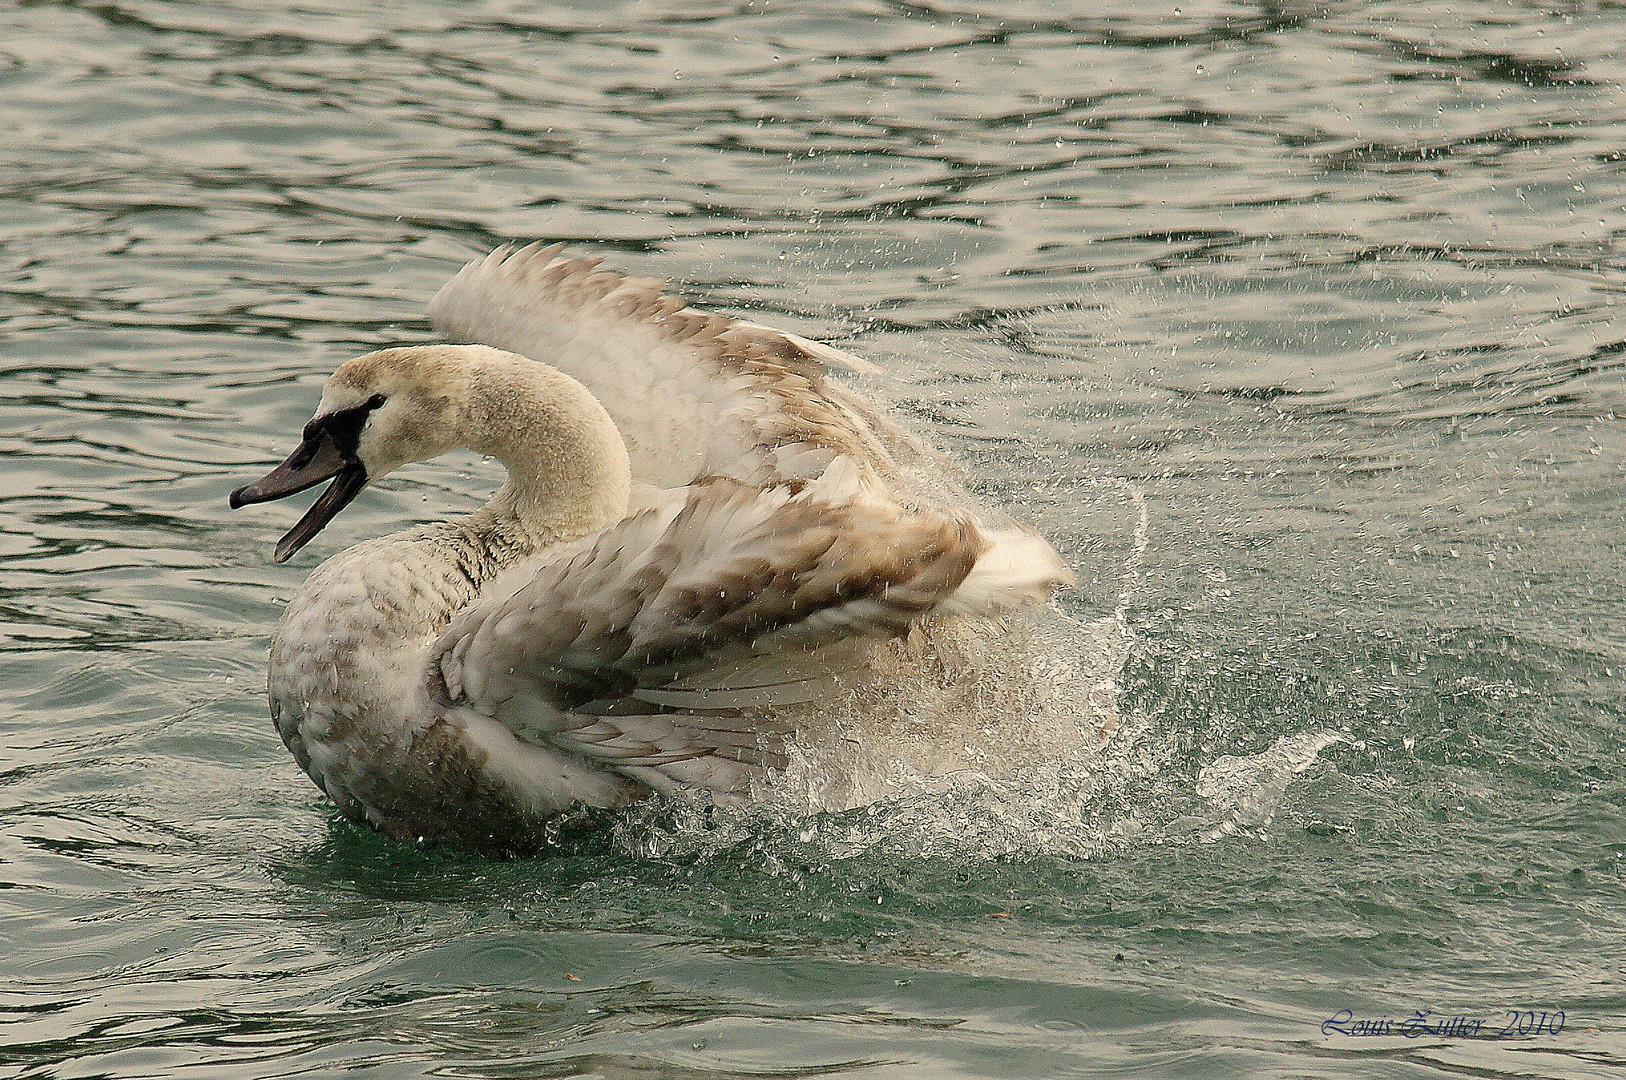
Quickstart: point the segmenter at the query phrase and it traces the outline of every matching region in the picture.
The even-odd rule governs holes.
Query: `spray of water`
[[[811,847],[830,859],[889,852],[910,856],[996,857],[1047,854],[1087,857],[1139,830],[1113,793],[1122,781],[1142,772],[1132,753],[1117,752],[1134,737],[1119,709],[1121,676],[1136,638],[1127,618],[1149,539],[1145,493],[1132,483],[1112,479],[1101,484],[1133,517],[1132,543],[1122,562],[1113,610],[1090,622],[1051,607],[1000,627],[957,627],[926,642],[898,642],[893,678],[823,706],[804,729],[818,732],[791,745],[789,767],[764,785],[750,805],[736,808],[668,800],[637,808],[615,824],[616,845],[629,854],[660,857],[705,855],[748,845]]]

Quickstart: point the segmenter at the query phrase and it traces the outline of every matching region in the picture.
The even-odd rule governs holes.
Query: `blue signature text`
[[[1498,1028],[1495,1022],[1458,1015],[1435,1017],[1432,1010],[1417,1010],[1409,1017],[1397,1020],[1388,1017],[1356,1019],[1351,1010],[1342,1009],[1321,1024],[1322,1035],[1421,1037],[1427,1035],[1439,1037],[1499,1037],[1513,1035],[1559,1034],[1564,1028],[1566,1014],[1562,1011],[1505,1010],[1502,1014],[1507,1020]]]

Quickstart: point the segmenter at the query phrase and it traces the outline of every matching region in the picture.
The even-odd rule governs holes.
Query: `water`
[[[937,1077],[1604,1077],[1626,1067],[1626,726],[1622,719],[1626,345],[1621,329],[1626,13],[1608,4],[1059,5],[1044,3],[335,3],[306,8],[128,0],[0,8],[0,323],[5,330],[0,528],[0,777],[0,1076]],[[1083,571],[1070,613],[1090,621],[1121,611],[1133,640],[1111,683],[1120,729],[1092,772],[1039,761],[1023,787],[959,778],[917,797],[809,819],[642,807],[557,858],[501,864],[397,848],[338,822],[271,735],[259,694],[269,627],[311,560],[268,562],[280,520],[229,513],[224,494],[283,453],[336,362],[378,344],[428,339],[422,305],[462,260],[508,238],[565,239],[632,272],[671,275],[695,300],[848,345],[888,369],[898,410],[966,463],[980,490],[1041,526]],[[478,501],[490,469],[461,457],[419,468],[363,498],[319,550]]]

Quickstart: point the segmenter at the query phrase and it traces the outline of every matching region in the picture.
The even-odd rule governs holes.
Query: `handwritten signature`
[[[1505,1010],[1503,1014],[1508,1021],[1497,1031],[1494,1022],[1458,1015],[1435,1018],[1432,1010],[1416,1010],[1412,1016],[1398,1021],[1387,1017],[1355,1019],[1351,1010],[1342,1009],[1321,1024],[1322,1035],[1341,1034],[1351,1036],[1398,1036],[1417,1038],[1427,1035],[1451,1037],[1499,1037],[1513,1035],[1559,1034],[1564,1028],[1566,1014],[1562,1011]]]

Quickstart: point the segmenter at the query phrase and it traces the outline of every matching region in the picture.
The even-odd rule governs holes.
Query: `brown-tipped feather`
[[[535,244],[518,249],[502,248],[466,266],[430,303],[431,318],[452,339],[487,344],[525,354],[568,371],[600,396],[622,427],[636,430],[637,417],[618,414],[616,392],[638,378],[682,378],[684,364],[714,388],[707,395],[721,404],[719,416],[694,420],[713,434],[733,428],[759,460],[755,474],[743,474],[737,461],[701,459],[689,481],[714,472],[760,483],[813,478],[826,460],[775,454],[782,447],[809,447],[855,458],[905,498],[910,481],[901,465],[928,463],[947,476],[954,472],[946,461],[830,378],[825,360],[814,349],[859,369],[863,362],[780,331],[694,308],[663,292],[665,281],[624,275],[600,268],[598,258],[563,258],[560,245]],[[648,351],[614,371],[590,358],[599,341],[583,341],[571,336],[595,319]],[[661,345],[677,350],[668,356]]]
[[[661,520],[651,511],[584,542],[573,557],[552,562],[506,602],[484,605],[455,621],[442,636],[434,666],[448,704],[467,704],[490,714],[518,695],[548,701],[554,709],[604,712],[611,699],[665,686],[682,676],[688,689],[705,685],[704,667],[732,662],[770,634],[804,652],[852,636],[877,638],[901,634],[963,582],[986,545],[967,523],[945,515],[904,511],[895,505],[859,500],[836,504],[785,494],[764,509],[762,491],[721,479],[696,488],[651,543],[650,532]]]

